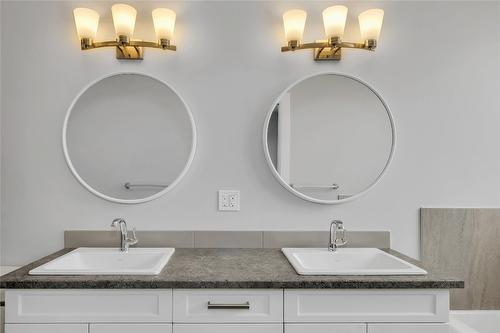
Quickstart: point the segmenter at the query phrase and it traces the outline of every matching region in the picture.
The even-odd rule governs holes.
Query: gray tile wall
[[[465,279],[465,289],[452,290],[450,304],[452,309],[500,309],[500,208],[422,208],[420,212],[421,218],[421,261],[430,268],[437,267],[452,275]]]
[[[120,235],[118,231],[82,230],[72,230],[64,232],[64,243],[66,248],[83,247],[116,247],[120,245]],[[140,241],[139,245],[143,247],[165,247],[188,248],[194,247],[194,236],[193,232],[185,231],[137,231],[137,237]]]
[[[324,231],[302,231],[298,232],[294,231],[265,231],[263,234],[263,248],[270,248],[297,247],[317,247],[326,246],[329,241],[329,233]],[[390,248],[390,232],[386,231],[353,231],[347,233],[348,242],[347,247],[365,247]]]
[[[145,247],[208,248],[271,248],[294,247],[326,247],[328,243],[329,231],[323,231],[136,231],[139,242],[138,246]],[[101,231],[71,230],[64,233],[65,247],[114,247],[119,245],[120,237],[118,231]],[[348,231],[347,235],[348,239],[347,247],[367,247],[390,248],[390,231]]]

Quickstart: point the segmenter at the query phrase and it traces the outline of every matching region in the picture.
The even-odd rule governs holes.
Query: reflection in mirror
[[[336,74],[322,74],[301,81],[283,93],[267,118],[265,126],[265,145],[268,160],[280,182],[287,188],[304,199],[322,203],[335,203],[341,200],[350,198],[365,191],[378,181],[389,162],[394,148],[394,128],[391,115],[384,102],[371,88],[354,78]]]
[[[178,181],[187,168],[194,154],[195,132],[191,114],[182,100],[170,87],[155,79],[141,74],[117,74],[103,79],[93,84],[78,97],[69,112],[65,124],[64,146],[67,160],[73,172],[83,185],[97,195],[116,202],[132,203],[150,200],[164,193]]]

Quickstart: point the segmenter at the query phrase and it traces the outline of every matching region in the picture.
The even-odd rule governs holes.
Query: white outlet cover
[[[218,193],[218,207],[219,211],[239,211],[240,209],[240,191],[238,190],[219,190]]]

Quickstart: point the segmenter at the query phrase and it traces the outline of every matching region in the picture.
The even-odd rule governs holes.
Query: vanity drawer
[[[88,333],[88,324],[5,324],[5,333]]]
[[[432,324],[426,323],[416,323],[396,324],[392,324],[388,323],[386,324],[368,324],[368,333],[402,333],[400,332],[409,333],[451,333],[455,332],[457,333],[459,332],[446,323],[436,323]]]
[[[309,323],[307,324],[285,324],[285,333],[305,333],[303,332],[312,333],[366,333],[367,325],[363,323],[353,323],[345,324],[347,323],[324,324]]]
[[[139,324],[128,324],[90,324],[89,329],[90,327],[89,333],[172,333],[172,324],[145,324],[147,323]]]
[[[283,318],[283,290],[248,290],[244,289],[230,290],[226,289],[222,290],[218,289],[200,289],[192,290],[180,289],[173,292],[173,321],[180,323],[186,322],[201,323],[235,323],[258,322],[282,322]]]
[[[98,323],[108,322],[115,323],[126,322],[130,323],[139,322],[172,322],[172,289],[165,289],[147,290],[133,289],[110,290],[92,289],[13,289],[6,291],[6,323],[87,323],[91,322]]]
[[[412,290],[373,289],[367,290],[305,290],[285,290],[284,299],[284,318],[285,322],[382,322],[448,322],[449,290],[426,289]]]
[[[173,333],[241,333],[283,333],[283,324],[174,324]]]

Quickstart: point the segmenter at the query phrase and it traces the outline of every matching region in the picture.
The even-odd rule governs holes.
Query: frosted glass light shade
[[[134,31],[135,23],[137,12],[133,7],[125,4],[114,4],[111,9],[112,9],[112,13],[115,30],[117,36],[123,36],[132,37]]]
[[[384,11],[381,9],[371,9],[361,13],[358,17],[359,21],[361,35],[363,40],[378,40],[380,35],[381,30],[383,21]]]
[[[96,33],[98,28],[99,18],[99,14],[95,11],[91,9],[85,8],[75,8],[73,12],[74,16],[77,33],[80,39],[87,38],[91,39],[95,39]]]
[[[300,42],[302,39],[304,29],[307,16],[307,14],[304,10],[294,9],[284,13],[283,18],[286,40],[289,41],[295,40]]]
[[[336,5],[337,6],[332,6],[325,9],[322,14],[325,31],[327,38],[336,37],[342,38],[344,33],[348,9],[346,6]]]
[[[157,8],[152,11],[153,22],[156,34],[158,40],[162,39],[166,39],[171,40],[173,37],[174,30],[176,17],[176,13],[170,9],[164,8]]]

